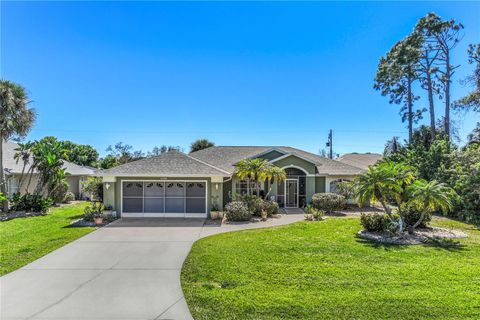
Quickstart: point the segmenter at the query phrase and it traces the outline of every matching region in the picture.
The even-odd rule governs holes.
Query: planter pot
[[[98,218],[94,218],[94,221],[96,225],[102,225],[103,223],[103,218],[101,217],[96,217]]]
[[[219,218],[219,211],[211,211],[210,214],[210,218],[214,220]]]

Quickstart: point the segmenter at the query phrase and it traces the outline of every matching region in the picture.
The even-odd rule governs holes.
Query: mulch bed
[[[211,225],[215,226],[216,225],[229,224],[233,225],[238,224],[242,224],[253,223],[264,222],[268,220],[274,219],[278,219],[282,217],[282,214],[275,214],[267,218],[267,220],[262,220],[262,218],[257,216],[252,216],[250,220],[248,221],[229,221],[225,218],[221,219],[206,219],[204,224],[207,225]]]
[[[408,245],[412,245],[421,244],[431,240],[440,239],[451,239],[466,238],[467,234],[461,231],[457,230],[451,230],[443,228],[433,227],[426,228],[416,229],[414,234],[409,234],[406,232],[400,235],[393,235],[384,233],[374,232],[370,232],[366,230],[363,230],[357,233],[360,238],[385,244]]]

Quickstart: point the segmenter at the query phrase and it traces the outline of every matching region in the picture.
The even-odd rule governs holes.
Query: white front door
[[[298,179],[286,179],[285,182],[285,207],[288,208],[298,208]]]

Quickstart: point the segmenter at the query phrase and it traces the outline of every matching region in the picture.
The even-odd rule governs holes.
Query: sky
[[[333,130],[334,151],[339,154],[351,152],[382,152],[386,141],[393,136],[406,138],[407,130],[398,113],[399,106],[389,104],[388,99],[372,88],[378,60],[398,41],[410,33],[417,20],[432,10],[444,18],[454,18],[465,26],[463,39],[453,52],[453,63],[461,65],[455,75],[452,93],[453,99],[463,96],[470,90],[459,82],[474,70],[467,62],[466,50],[469,43],[480,43],[480,2],[234,2],[1,2],[0,77],[19,83],[26,89],[39,118],[26,140],[52,135],[61,139],[94,146],[103,156],[107,147],[121,141],[145,152],[159,145],[178,145],[188,152],[190,143],[198,138],[207,138],[219,145],[288,145],[316,153],[325,146],[329,129]],[[463,142],[480,119],[479,114],[461,113],[453,116]],[[438,117],[444,114],[443,103],[437,101],[436,110]],[[420,108],[428,105],[423,97],[416,104]],[[429,122],[427,113],[421,123]]]

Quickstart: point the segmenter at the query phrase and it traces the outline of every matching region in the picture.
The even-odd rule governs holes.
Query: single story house
[[[10,141],[3,141],[3,166],[7,182],[8,196],[12,197],[14,193],[19,192],[23,194],[27,192],[32,193],[35,189],[38,178],[38,172],[34,171],[31,183],[27,191],[27,185],[24,183],[19,187],[19,179],[22,173],[22,170],[27,173],[30,168],[28,164],[24,170],[22,160],[17,162],[14,158],[18,144]],[[83,199],[87,195],[83,195],[81,182],[90,176],[94,176],[96,169],[78,165],[68,161],[64,161],[64,167],[68,175],[66,179],[69,185],[69,191],[73,193],[76,199]]]
[[[365,170],[360,168],[295,148],[282,146],[215,146],[188,154],[176,151],[172,151],[156,156],[124,164],[110,169],[97,171],[97,175],[103,177],[104,189],[104,204],[111,207],[124,217],[206,217],[213,208],[223,209],[226,204],[231,201],[234,194],[244,194],[252,186],[252,182],[241,180],[234,176],[235,164],[244,159],[251,158],[263,158],[275,165],[285,169],[287,177],[286,181],[270,183],[266,182],[262,187],[263,194],[278,202],[281,207],[290,208],[299,208],[310,202],[314,193],[330,192],[338,181],[351,180]]]

